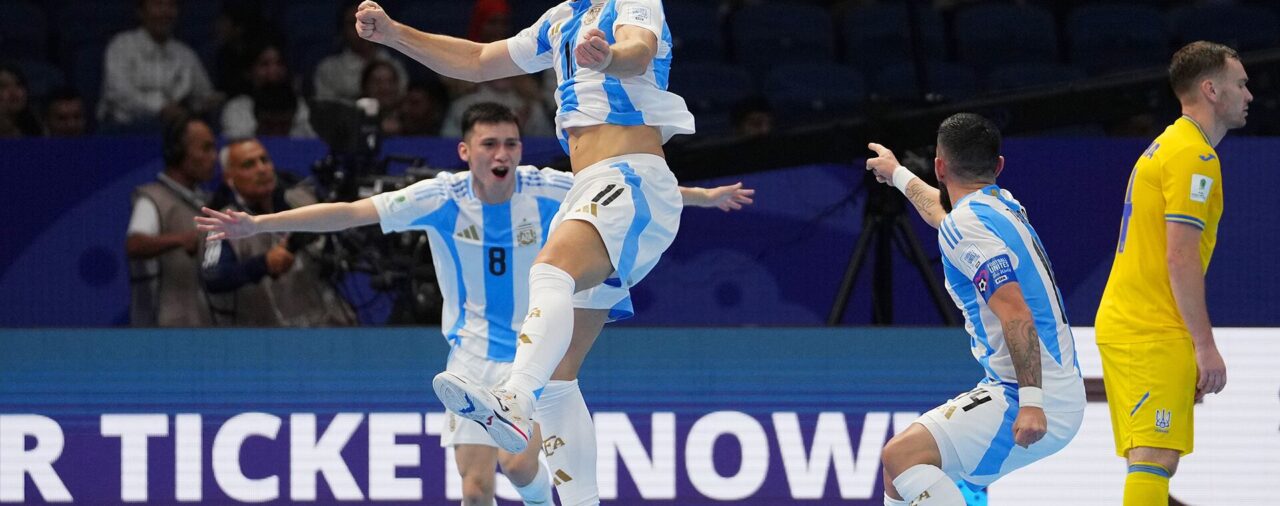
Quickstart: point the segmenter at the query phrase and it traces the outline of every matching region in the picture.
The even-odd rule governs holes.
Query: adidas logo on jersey
[[[467,228],[455,234],[455,237],[464,239],[473,240],[480,240],[480,236],[476,226],[473,224]]]

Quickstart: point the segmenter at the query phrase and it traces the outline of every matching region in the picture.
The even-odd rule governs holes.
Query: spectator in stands
[[[260,55],[260,51],[265,44],[262,40],[270,33],[276,32],[267,28],[268,25],[261,13],[261,5],[257,2],[232,1],[225,3],[215,23],[216,51],[213,73],[215,87],[229,97],[250,93],[252,88],[250,77],[245,69],[253,65]]]
[[[6,65],[0,65],[0,137],[30,137],[43,135],[44,130],[32,108],[29,101],[27,83],[22,73],[17,67]]]
[[[155,181],[137,187],[134,192],[125,248],[130,261],[131,299],[131,323],[135,326],[187,327],[208,326],[211,322],[210,312],[199,278],[199,260],[196,254],[203,236],[196,230],[193,220],[207,201],[199,185],[212,179],[216,155],[214,133],[204,121],[191,117],[182,117],[165,125],[163,136],[163,158],[165,167]]]
[[[448,102],[446,94],[443,88],[438,82],[430,81],[416,81],[410,84],[401,102],[399,110],[400,130],[399,134],[403,136],[439,136]]]
[[[384,48],[359,37],[355,29],[355,13],[359,3],[351,3],[342,12],[340,19],[342,39],[344,44],[342,52],[325,58],[317,66],[314,76],[315,96],[317,100],[332,100],[350,103],[361,97],[362,85],[362,72],[373,60],[384,60],[393,66],[400,77],[408,75],[403,65]],[[401,79],[401,91],[403,91],[405,80]]]
[[[450,106],[444,120],[441,135],[452,137],[461,137],[461,120],[464,112],[477,103],[493,102],[506,106],[515,112],[520,121],[522,134],[528,137],[548,137],[556,135],[537,76],[520,75],[477,84],[471,92],[457,97]],[[476,42],[486,43],[506,39],[513,35],[510,16],[511,10],[507,0],[476,0],[468,32],[468,38]]]
[[[310,113],[307,103],[297,95],[293,87],[293,80],[285,62],[280,46],[274,43],[260,43],[253,52],[254,56],[243,71],[250,85],[250,91],[228,101],[222,112],[222,135],[226,138],[241,138],[253,136],[287,136],[297,138],[313,138],[317,136],[310,123]],[[264,126],[263,121],[270,123]]]
[[[316,234],[295,233],[291,234],[264,234],[232,240],[201,241],[203,251],[201,277],[208,292],[215,324],[242,326],[331,326],[356,324],[354,313],[326,278],[322,253],[324,239]],[[269,154],[258,140],[249,138],[232,141],[222,148],[219,156],[223,169],[223,183],[209,204],[210,208],[260,214],[277,212],[315,203],[315,188],[308,184],[300,184],[277,175]]]
[[[74,88],[64,88],[54,92],[50,97],[47,105],[45,122],[50,137],[77,137],[87,134],[87,118],[83,99]]]
[[[361,96],[376,99],[378,104],[378,113],[382,131],[384,135],[399,135],[402,129],[399,114],[399,109],[403,96],[403,80],[395,67],[385,60],[375,60],[367,65],[361,74]]]
[[[97,113],[104,129],[123,130],[152,130],[163,121],[186,114],[200,115],[216,109],[223,98],[214,90],[207,74],[195,52],[188,46],[172,37],[178,10],[177,0],[138,0],[138,13],[141,23],[139,28],[117,34],[108,44],[105,55],[103,92]]]
[[[766,98],[757,96],[744,99],[735,104],[730,113],[730,118],[735,134],[740,137],[748,138],[764,136],[772,132],[774,120],[773,110]]]

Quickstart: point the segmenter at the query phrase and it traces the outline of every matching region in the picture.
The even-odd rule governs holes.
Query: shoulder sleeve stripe
[[[1193,216],[1178,214],[1166,214],[1165,217],[1166,221],[1182,223],[1193,225],[1202,230],[1206,228],[1204,221]]]

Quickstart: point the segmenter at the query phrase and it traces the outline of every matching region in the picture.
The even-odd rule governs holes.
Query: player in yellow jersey
[[[1193,404],[1205,394],[1221,392],[1226,383],[1226,366],[1216,346],[1206,307],[1205,274],[1213,252],[1224,201],[1221,163],[1214,148],[1230,130],[1244,126],[1252,96],[1247,87],[1247,75],[1237,53],[1224,45],[1201,41],[1186,45],[1173,55],[1169,73],[1184,115],[1167,128],[1138,159],[1129,180],[1116,256],[1096,318],[1097,340],[1102,357],[1105,384],[1118,454],[1129,461],[1123,505],[1168,505],[1169,481],[1181,457],[1193,450]]]

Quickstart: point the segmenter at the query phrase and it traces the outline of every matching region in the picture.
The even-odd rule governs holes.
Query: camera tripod
[[[893,322],[892,250],[895,244],[917,270],[927,287],[942,321],[949,326],[959,325],[960,321],[941,285],[936,277],[906,214],[906,199],[894,188],[877,182],[871,172],[867,172],[863,183],[868,190],[868,201],[865,209],[863,228],[853,251],[827,322],[833,326],[841,322],[857,279],[870,250],[874,244],[875,254],[874,269],[872,275],[872,325],[887,325]]]

